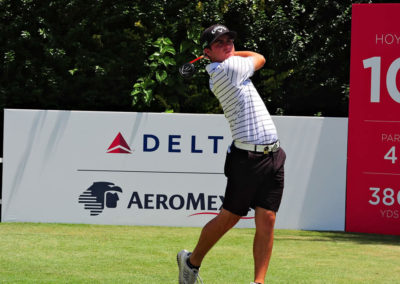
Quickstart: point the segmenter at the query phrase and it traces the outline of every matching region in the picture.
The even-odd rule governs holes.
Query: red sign
[[[351,64],[350,77],[349,127],[347,177],[346,220],[346,231],[400,235],[400,74],[400,26],[399,22],[400,4],[353,4],[352,10]]]

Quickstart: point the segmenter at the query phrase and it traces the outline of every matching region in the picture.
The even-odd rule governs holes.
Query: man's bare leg
[[[208,252],[219,239],[240,220],[241,216],[232,213],[224,209],[222,209],[219,214],[213,219],[206,224],[203,228],[197,244],[195,248],[190,257],[190,263],[195,266],[200,266],[203,259]]]
[[[255,278],[254,282],[264,283],[270,260],[272,252],[273,242],[274,228],[276,213],[272,211],[264,209],[260,207],[256,207],[255,214],[256,233],[255,234],[253,246],[253,251],[255,270]]]

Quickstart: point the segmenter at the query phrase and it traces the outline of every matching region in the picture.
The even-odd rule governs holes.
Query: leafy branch
[[[170,55],[175,55],[176,53],[171,40],[167,37],[160,37],[150,45],[157,50],[149,56],[144,65],[146,70],[146,75],[139,78],[134,85],[131,93],[132,99],[132,104],[134,105],[138,104],[141,100],[148,106],[150,106],[155,97],[155,92],[157,88],[168,84],[166,79],[168,75],[167,71],[172,67],[176,65],[175,59]]]

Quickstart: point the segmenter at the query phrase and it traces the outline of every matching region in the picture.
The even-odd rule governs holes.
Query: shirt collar
[[[211,75],[218,67],[221,63],[222,62],[215,62],[208,64],[206,67],[206,71]]]

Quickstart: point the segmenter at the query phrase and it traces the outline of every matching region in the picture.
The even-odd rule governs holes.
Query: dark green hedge
[[[0,108],[25,108],[126,111],[160,111],[221,113],[219,104],[208,89],[208,77],[204,70],[205,62],[197,64],[199,71],[190,81],[179,78],[177,71],[178,66],[200,55],[201,51],[198,45],[198,37],[204,28],[216,22],[225,24],[240,35],[236,43],[237,50],[253,50],[261,53],[268,59],[265,67],[254,76],[254,82],[272,114],[342,116],[347,116],[350,48],[351,6],[350,1],[311,0],[307,1],[294,0],[288,1],[257,0],[193,1],[186,0],[166,1],[57,0],[53,1],[13,0],[0,0],[0,74]]]

